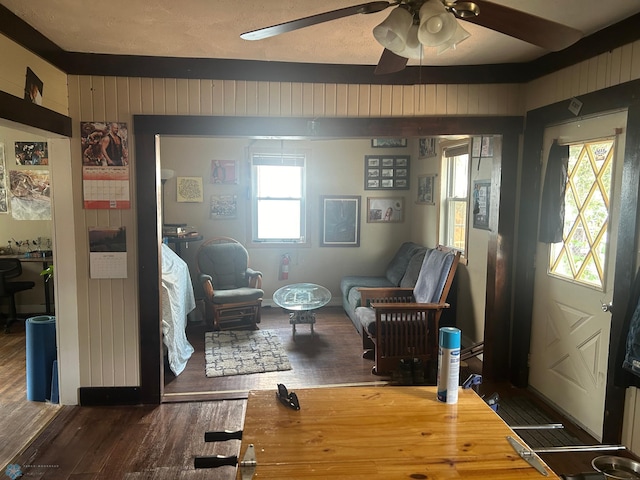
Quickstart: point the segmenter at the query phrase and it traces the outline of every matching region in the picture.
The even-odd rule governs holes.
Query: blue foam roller
[[[51,394],[53,363],[56,359],[56,336],[55,317],[43,315],[29,318],[26,321],[26,367],[27,401],[46,401]]]

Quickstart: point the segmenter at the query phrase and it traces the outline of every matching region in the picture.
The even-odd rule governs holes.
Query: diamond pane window
[[[605,281],[604,276],[606,263],[611,185],[612,179],[612,165],[614,153],[614,138],[570,145],[570,155],[568,165],[568,179],[565,197],[565,222],[563,232],[563,242],[550,245],[549,274],[602,289]]]

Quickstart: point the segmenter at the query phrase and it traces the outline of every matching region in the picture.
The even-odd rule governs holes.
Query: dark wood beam
[[[72,137],[72,123],[71,118],[48,109],[21,98],[16,97],[0,90],[0,118],[6,119],[14,122],[48,131],[68,137]]]

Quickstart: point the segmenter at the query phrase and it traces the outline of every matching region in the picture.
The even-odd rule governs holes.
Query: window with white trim
[[[257,154],[252,154],[252,241],[260,243],[304,243],[306,239],[305,187],[305,156],[300,154]]]
[[[469,207],[469,168],[470,162],[469,147],[467,143],[446,148],[443,150],[442,185],[441,219],[440,240],[441,244],[461,251],[465,255],[469,221],[468,215]]]

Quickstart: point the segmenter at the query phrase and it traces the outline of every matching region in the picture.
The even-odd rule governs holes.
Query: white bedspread
[[[187,341],[186,332],[187,315],[195,308],[195,299],[188,266],[171,248],[162,243],[162,322],[163,340],[168,350],[168,357],[170,368],[176,376],[183,371],[195,348]]]

